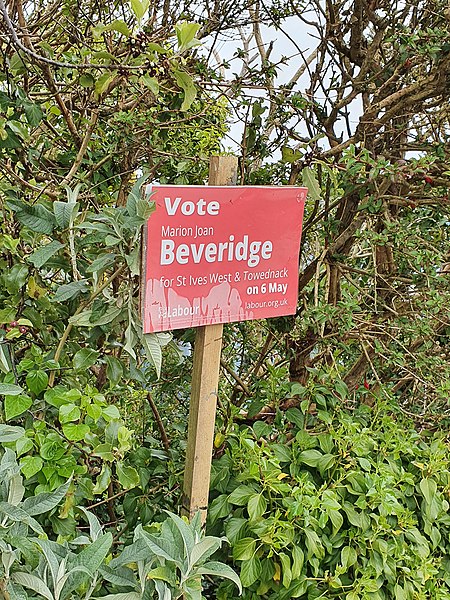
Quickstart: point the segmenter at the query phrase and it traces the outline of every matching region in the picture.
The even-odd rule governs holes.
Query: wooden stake
[[[204,326],[197,328],[194,351],[191,396],[188,427],[188,434],[183,491],[183,509],[190,519],[199,511],[201,511],[202,524],[206,521],[208,502],[216,409],[222,340],[223,324]],[[235,185],[237,177],[237,158],[232,156],[215,156],[210,159],[209,185]]]

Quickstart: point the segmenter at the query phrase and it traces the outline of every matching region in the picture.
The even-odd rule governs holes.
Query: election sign
[[[303,213],[307,190],[299,187],[187,186],[148,186],[147,191],[156,208],[149,219],[146,227],[143,260],[144,269],[143,320],[145,333],[293,314],[296,312],[298,288],[298,261]]]

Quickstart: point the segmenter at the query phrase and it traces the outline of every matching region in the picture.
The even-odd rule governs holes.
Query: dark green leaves
[[[8,201],[8,206],[14,211],[19,222],[33,231],[40,233],[51,234],[56,224],[54,216],[47,208],[40,204],[31,205],[16,199]]]
[[[82,280],[78,281],[75,281],[68,284],[64,284],[58,287],[58,288],[52,299],[53,302],[63,302],[75,298],[84,292],[88,291],[89,287],[87,280]]]
[[[56,240],[54,240],[38,248],[28,257],[28,261],[32,263],[36,268],[40,268],[53,256],[65,245]]]

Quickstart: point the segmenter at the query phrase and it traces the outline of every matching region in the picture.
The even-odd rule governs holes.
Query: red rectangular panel
[[[273,317],[295,313],[297,308],[299,250],[303,213],[307,189],[295,187],[281,187],[149,186],[148,190],[157,207],[147,223],[144,263],[145,275],[143,302],[143,320],[145,333],[220,323]]]

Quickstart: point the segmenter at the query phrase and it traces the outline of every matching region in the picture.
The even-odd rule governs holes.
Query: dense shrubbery
[[[312,415],[307,409],[291,408],[284,414],[278,413],[272,426],[260,421],[235,430],[227,441],[225,454],[214,463],[212,486],[215,494],[209,512],[210,532],[226,534],[231,543],[233,561],[239,568],[245,599],[334,598],[383,600],[444,599],[450,596],[450,516],[449,512],[450,464],[448,445],[442,436],[426,432],[422,435],[392,407],[381,402],[371,407],[364,403],[350,412],[329,391],[327,402],[336,406]],[[223,585],[217,597],[224,600],[235,597],[230,587]]]
[[[229,2],[117,2],[16,0],[1,8],[0,141],[0,593],[6,600],[102,598],[125,600],[178,597],[200,600],[202,577],[207,597],[228,600],[237,595],[235,584],[209,579],[209,574],[235,576],[208,556],[213,553],[240,571],[245,599],[340,598],[347,600],[436,600],[450,597],[448,446],[442,434],[448,423],[450,313],[448,72],[450,63],[447,0],[368,2],[340,0],[298,2],[246,0]],[[209,155],[219,152],[230,115],[243,119],[239,183],[309,185],[301,249],[298,314],[265,322],[234,323],[225,328],[209,527],[217,539],[199,538],[198,522],[190,526],[164,511],[178,511],[186,440],[193,331],[143,336],[139,318],[140,229],[153,208],[140,192],[144,170],[150,180],[199,185],[207,180]],[[309,57],[297,45],[289,59],[264,40],[264,24],[276,25],[281,35],[286,15],[318,33],[308,39]],[[230,63],[211,68],[223,32],[249,23]],[[301,57],[290,83],[276,77],[286,62]],[[211,35],[207,53],[197,53],[198,37]],[[218,548],[223,535],[230,539],[231,551]]]

